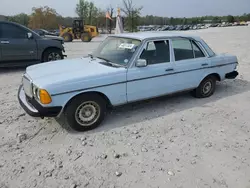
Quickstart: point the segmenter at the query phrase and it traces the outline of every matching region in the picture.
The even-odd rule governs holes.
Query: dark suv
[[[19,66],[32,64],[57,60],[63,59],[67,55],[63,55],[63,52],[65,52],[63,44],[64,44],[63,38],[54,36],[44,37],[46,36],[40,36],[36,33],[28,28],[16,23],[4,21],[0,21],[0,67],[7,66]]]

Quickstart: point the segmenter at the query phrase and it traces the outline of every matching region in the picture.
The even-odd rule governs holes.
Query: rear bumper
[[[22,85],[19,87],[18,94],[18,100],[21,106],[25,111],[28,114],[33,117],[56,117],[61,111],[62,107],[57,106],[55,107],[44,107],[38,103],[35,99],[27,99],[27,98],[24,92]]]
[[[238,75],[239,73],[236,71],[232,71],[234,72],[227,73],[225,76],[226,79],[235,79]]]

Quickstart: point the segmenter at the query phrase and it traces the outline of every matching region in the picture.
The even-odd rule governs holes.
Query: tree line
[[[29,15],[23,13],[12,16],[8,16],[7,20],[19,23],[28,27],[32,29],[36,29],[41,28],[50,30],[54,29],[58,29],[59,25],[63,25],[67,27],[72,26],[73,19],[79,18],[83,19],[85,24],[94,25],[100,28],[105,28],[107,25],[110,31],[115,26],[116,20],[116,15],[114,9],[111,5],[104,9],[98,8],[93,2],[86,0],[79,0],[76,6],[75,11],[78,17],[64,17],[56,12],[56,10],[52,8],[47,6],[41,7],[36,7],[32,8],[32,13]],[[144,7],[137,7],[133,4],[133,0],[123,0],[123,5],[121,9],[125,29],[131,31],[135,31],[138,25],[173,25],[186,24],[213,23],[220,23],[225,21],[231,23],[237,21],[250,21],[250,14],[245,14],[238,16],[226,15],[228,16],[206,16],[186,18],[162,17],[151,15],[141,16],[141,11]]]
[[[190,24],[188,25],[194,24],[213,23],[218,23],[227,22],[231,23],[235,22],[239,22],[246,21],[244,22],[250,21],[250,13],[248,14],[245,13],[245,14],[238,16],[226,15],[228,16],[203,16],[199,17],[183,18],[165,17],[161,17],[157,16],[149,15],[142,17],[140,17],[140,25],[171,25]]]

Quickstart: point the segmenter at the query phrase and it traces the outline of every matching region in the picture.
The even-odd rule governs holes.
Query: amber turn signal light
[[[41,88],[39,94],[40,98],[40,102],[43,104],[48,104],[52,102],[51,96],[49,94],[46,90],[42,89]]]

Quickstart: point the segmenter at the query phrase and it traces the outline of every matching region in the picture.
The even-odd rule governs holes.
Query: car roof
[[[8,21],[2,20],[4,21],[0,21],[0,23],[12,24],[24,27],[24,26],[18,23],[10,21]]]
[[[189,35],[182,32],[163,31],[162,31],[145,31],[147,32],[142,32],[128,33],[124,33],[112,35],[109,36],[117,37],[132,38],[140,40],[150,39],[157,38],[165,38],[178,37],[191,38],[200,41],[201,38],[199,36]]]
[[[34,33],[32,34],[36,34],[39,38],[39,35],[33,30],[21,24],[15,22],[9,21],[0,21],[0,23],[12,24],[23,28],[24,29],[29,30],[27,31]]]

